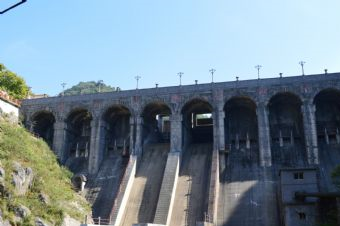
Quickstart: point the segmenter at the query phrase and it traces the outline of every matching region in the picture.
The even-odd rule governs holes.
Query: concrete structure
[[[7,117],[11,120],[16,122],[18,121],[19,113],[20,102],[17,100],[10,97],[6,92],[2,91],[0,91],[0,115]]]
[[[317,221],[317,198],[309,198],[309,197],[304,200],[298,200],[295,194],[298,192],[315,193],[319,191],[318,185],[317,172],[315,168],[297,168],[293,169],[284,169],[280,170],[280,200],[281,214],[284,225],[291,226],[303,226],[316,225]]]
[[[276,211],[279,205],[277,198],[278,170],[283,167],[318,167],[323,174],[320,183],[320,191],[330,191],[334,189],[329,175],[333,168],[340,163],[340,73],[300,76],[168,87],[73,96],[64,96],[27,100],[23,101],[21,111],[26,127],[47,141],[61,162],[70,168],[73,172],[87,174],[89,181],[106,180],[111,176],[106,173],[108,165],[104,162],[111,156],[132,157],[136,164],[136,174],[130,164],[121,165],[122,173],[114,174],[120,179],[113,185],[116,194],[105,200],[115,205],[109,216],[99,215],[103,218],[110,217],[113,222],[150,223],[165,225],[174,225],[178,222],[187,225],[194,225],[199,222],[213,223],[219,225],[280,225],[280,219]],[[99,189],[95,186],[88,186],[95,201],[105,189]],[[144,192],[134,191],[134,184],[141,186]],[[149,183],[161,174],[161,181]],[[160,144],[167,144],[170,148],[161,148]],[[268,209],[271,214],[263,215]],[[151,207],[145,212],[146,205]],[[151,152],[163,153],[156,155]]]

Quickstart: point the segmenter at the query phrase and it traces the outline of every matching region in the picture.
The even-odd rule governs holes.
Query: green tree
[[[70,96],[69,95],[89,94],[101,92],[112,92],[120,90],[119,87],[115,88],[105,84],[101,81],[96,82],[94,81],[90,81],[86,82],[80,82],[76,85],[64,91],[64,95]],[[59,94],[62,95],[62,93]]]
[[[12,72],[6,68],[3,64],[0,64],[0,90],[4,90],[5,91],[11,96],[17,99],[23,99],[27,97],[29,93],[29,88],[26,83],[24,79],[13,72]]]

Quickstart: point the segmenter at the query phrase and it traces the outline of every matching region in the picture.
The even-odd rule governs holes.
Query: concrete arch
[[[99,114],[102,120],[103,118],[103,117],[107,111],[114,107],[124,108],[128,110],[131,115],[133,116],[135,115],[135,111],[130,105],[114,102],[110,102],[106,103],[100,110],[100,113]]]
[[[195,98],[190,98],[190,99],[182,103],[179,109],[182,111],[180,111],[183,115],[183,113],[186,109],[185,108],[189,106],[191,105],[189,104],[195,104],[195,102],[198,103],[200,102],[207,105],[207,107],[211,110],[209,111],[214,112],[214,104],[208,100],[204,99],[206,98],[198,97],[193,97]]]
[[[66,132],[65,153],[64,154],[65,165],[74,173],[85,172],[88,168],[88,162],[90,151],[92,127],[91,123],[93,119],[93,114],[86,108],[80,106],[76,106],[69,111],[65,119],[67,129]]]
[[[224,107],[226,103],[232,99],[238,98],[242,98],[247,99],[251,101],[257,106],[257,100],[256,102],[257,97],[253,95],[246,93],[232,93],[228,95],[224,98]]]
[[[311,96],[311,101],[312,99],[313,103],[315,103],[315,99],[321,94],[325,92],[330,92],[339,93],[340,95],[340,90],[339,88],[331,87],[326,87],[324,88],[318,89],[313,92]]]
[[[113,157],[118,156],[125,156],[129,155],[130,150],[130,135],[131,137],[130,130],[130,125],[131,111],[125,105],[119,104],[113,104],[110,106],[105,108],[101,115],[101,119],[103,123],[103,132],[101,137],[104,150],[103,151],[104,155]]]
[[[54,135],[54,123],[56,122],[56,118],[53,112],[48,110],[39,110],[41,111],[37,111],[31,115],[30,120],[31,124],[31,128],[29,128],[33,133],[40,137],[52,148]]]
[[[106,108],[103,108],[100,114],[101,119],[104,120],[106,116],[106,114],[110,111],[114,110],[122,112],[122,111],[127,112],[130,114],[128,115],[132,115],[133,111],[128,107],[126,105],[120,104],[111,104],[106,106],[104,107]]]
[[[92,119],[95,115],[94,110],[90,110],[91,108],[87,106],[83,105],[79,105],[75,106],[69,109],[66,113],[64,117],[64,120],[67,121],[70,117],[71,116],[76,112],[82,111],[86,111],[91,114]]]
[[[151,101],[144,105],[141,111],[140,115],[143,119],[143,123],[142,140],[143,144],[160,143],[170,143],[170,117],[172,114],[172,110],[169,105],[162,101]]]
[[[201,101],[205,103],[209,104],[209,107],[210,106],[212,110],[211,111],[213,112],[215,108],[214,109],[215,105],[214,102],[210,99],[212,98],[207,97],[197,96],[192,96],[183,100],[182,101],[179,106],[178,108],[180,113],[184,112],[183,111],[183,108],[194,101]]]
[[[186,102],[186,104],[182,107],[181,112],[183,120],[182,123],[183,138],[182,141],[185,147],[192,143],[213,143],[213,133],[214,135],[213,128],[214,121],[213,119],[214,109],[213,105],[206,100],[199,98],[194,98]]]
[[[146,108],[147,107],[151,105],[165,106],[169,109],[171,114],[173,114],[174,110],[172,107],[171,103],[167,101],[155,99],[153,100],[144,101],[141,105],[140,108],[140,113],[141,115]]]
[[[304,129],[302,112],[301,107],[303,102],[300,96],[291,92],[279,92],[270,98],[268,104],[269,120],[271,139],[272,159],[273,163],[287,167],[295,167],[307,165],[307,158]]]
[[[327,88],[323,89],[316,94],[313,99],[313,102],[315,106],[315,117],[317,133],[318,143],[320,147],[321,151],[321,156],[323,159],[327,155],[332,155],[329,153],[338,153],[340,145],[340,94],[340,90],[335,88]],[[337,156],[333,156],[333,158],[338,158]]]
[[[235,100],[245,100],[251,104],[256,108],[257,107],[257,103],[255,99],[255,98],[251,97],[253,96],[247,95],[232,95],[225,99],[224,105],[224,109],[225,108],[228,102]]]
[[[298,94],[294,92],[290,91],[279,91],[277,92],[273,95],[271,95],[267,102],[267,105],[269,105],[277,98],[281,96],[291,97],[296,99],[297,101],[298,99],[299,104],[302,104],[303,102],[303,98]]]
[[[227,148],[230,152],[230,158],[234,161],[241,161],[250,165],[254,163],[259,164],[258,126],[256,109],[257,109],[256,103],[253,99],[248,96],[233,96],[225,103],[224,107],[225,117],[224,121],[225,141]]]
[[[302,104],[304,98],[303,97],[300,93],[294,90],[275,90],[274,92],[268,93],[271,95],[267,95],[267,97],[264,102],[265,102],[267,106],[271,101],[274,98],[280,95],[287,95],[294,96],[301,101]]]

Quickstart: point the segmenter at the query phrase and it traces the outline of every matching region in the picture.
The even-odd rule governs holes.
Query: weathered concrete
[[[163,177],[162,184],[157,205],[154,221],[152,222],[159,224],[169,225],[173,209],[175,193],[177,185],[178,175],[179,170],[180,152],[170,152],[167,159],[167,163]]]
[[[110,216],[111,223],[115,226],[119,226],[121,223],[124,212],[131,192],[132,186],[134,182],[136,170],[136,159],[135,157],[131,157],[122,180],[117,196],[114,202],[114,203]]]
[[[117,143],[107,146],[107,140],[118,134],[124,134],[124,146],[128,142],[128,152],[124,151],[122,155],[131,155],[133,159],[142,160],[145,153],[143,149],[144,145],[157,140],[168,143],[170,134],[170,153],[177,153],[179,157],[181,171],[189,175],[176,174],[175,167],[159,174],[160,178],[166,179],[153,201],[154,208],[148,216],[158,223],[167,224],[171,218],[170,225],[180,225],[184,222],[192,226],[198,221],[216,221],[216,208],[218,213],[218,225],[230,225],[237,224],[241,221],[254,225],[278,225],[276,192],[277,174],[279,167],[294,167],[319,166],[321,177],[320,189],[326,191],[335,189],[329,175],[339,162],[340,132],[339,108],[340,98],[340,73],[306,76],[301,76],[169,87],[72,96],[63,96],[30,100],[24,100],[20,112],[25,119],[25,126],[35,133],[35,122],[40,123],[47,129],[37,134],[48,141],[53,130],[53,149],[61,161],[77,171],[95,176],[111,147],[117,148]],[[183,197],[189,185],[187,179],[194,175],[191,179],[197,178],[197,171],[209,187],[206,193],[207,199],[204,204],[197,204],[196,212],[185,216],[185,205]],[[123,213],[118,211],[126,208],[126,203],[131,191],[131,167],[127,167],[128,174],[122,182],[123,191],[118,194],[116,198],[114,220],[118,220],[120,226]],[[204,166],[207,156],[187,155],[190,146],[211,141],[214,154],[207,164],[213,167],[203,172],[191,163]],[[124,124],[121,128],[113,124],[108,125],[103,118],[111,107],[118,109],[124,108]],[[214,151],[225,153],[219,161],[221,172],[221,184],[216,183],[219,175]],[[165,117],[167,121],[166,139],[160,137],[164,125],[157,119]],[[195,201],[188,199],[186,203],[203,201],[201,192]],[[262,218],[263,213],[270,209],[270,218]],[[211,118],[197,119],[197,115],[211,115]],[[45,122],[42,116],[47,114],[50,121]],[[158,159],[149,160],[150,165]],[[119,114],[117,110],[110,116]],[[202,189],[201,184],[194,189]],[[134,220],[138,223],[151,223]],[[173,208],[171,200],[175,199]],[[107,129],[114,132],[108,134]],[[189,211],[195,208],[189,207]]]

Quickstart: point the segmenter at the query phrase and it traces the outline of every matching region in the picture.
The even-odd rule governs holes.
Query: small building
[[[280,183],[279,194],[281,218],[284,226],[310,226],[315,225],[317,220],[318,210],[317,206],[318,198],[312,197],[307,197],[303,199],[299,199],[297,195],[299,193],[315,193],[319,192],[318,183],[318,176],[316,168],[296,168],[292,169],[280,169]]]
[[[3,91],[0,91],[0,115],[1,117],[5,117],[9,119],[14,122],[18,122],[19,113],[20,101],[13,98],[8,95],[7,92]]]

